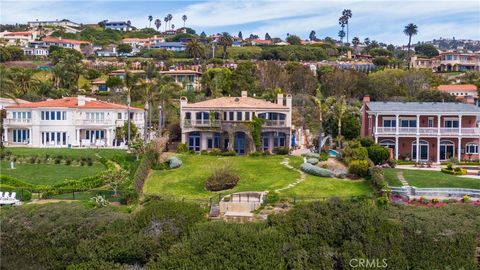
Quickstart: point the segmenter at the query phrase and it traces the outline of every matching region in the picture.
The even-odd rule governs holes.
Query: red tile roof
[[[9,109],[36,108],[66,108],[89,109],[127,109],[126,105],[111,103],[90,98],[85,98],[85,105],[82,106],[78,105],[78,97],[65,97],[58,99],[48,100],[44,101],[21,104],[14,106],[9,106],[5,108]],[[136,110],[143,110],[139,108],[132,107],[129,109]]]
[[[68,39],[52,37],[53,36],[49,36],[42,38],[42,41],[47,42],[64,43],[79,44],[90,44],[90,42],[78,40]]]
[[[478,87],[472,84],[461,84],[459,85],[440,85],[438,86],[438,90],[443,91],[459,91],[472,92],[476,92]]]
[[[5,36],[9,36],[20,35],[32,35],[32,32],[11,32],[6,34],[5,35]]]

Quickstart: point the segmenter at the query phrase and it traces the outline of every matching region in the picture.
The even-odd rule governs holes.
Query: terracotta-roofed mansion
[[[126,124],[128,115],[128,107],[124,105],[106,102],[83,96],[65,98],[27,103],[6,107],[6,119],[4,119],[4,143],[10,146],[55,147],[79,146],[83,147],[98,146],[112,147],[116,145],[116,128]],[[143,132],[144,122],[144,115],[142,109],[130,107],[130,117],[132,121],[138,128],[139,132]]]
[[[233,150],[240,154],[245,154],[254,150],[261,151],[274,151],[275,148],[284,147],[289,147],[289,142],[291,139],[291,122],[292,98],[290,94],[284,98],[283,94],[278,94],[276,103],[247,96],[247,92],[243,90],[240,97],[224,97],[193,103],[189,103],[185,96],[180,99],[180,123],[182,131],[182,143],[186,144],[190,150],[196,151],[209,150],[216,148],[223,150]],[[257,149],[252,136],[252,126],[250,123],[256,118],[260,118],[264,119],[261,131],[261,149]]]

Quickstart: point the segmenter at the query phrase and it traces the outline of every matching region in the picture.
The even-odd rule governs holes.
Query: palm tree
[[[411,23],[404,27],[403,33],[409,37],[408,46],[408,57],[410,56],[410,52],[411,42],[412,36],[417,34],[418,32],[418,28],[415,24]],[[410,63],[409,66],[410,68]]]
[[[225,59],[227,56],[227,47],[232,46],[233,40],[231,36],[228,32],[223,32],[221,37],[219,41],[219,44],[223,46],[223,50],[222,57],[223,58]]]
[[[15,96],[22,96],[30,92],[37,92],[40,82],[40,81],[34,77],[34,73],[32,69],[18,68],[12,68],[11,72],[5,81],[2,78],[2,93],[4,90],[3,83],[6,82],[8,84],[9,79],[13,84],[13,89]]]
[[[165,32],[167,30],[167,26],[169,19],[167,15],[164,19],[165,25]]]
[[[132,93],[136,87],[138,81],[138,77],[131,73],[128,69],[129,68],[125,68],[125,76],[124,83],[127,89],[127,122],[128,126],[127,141],[130,148],[131,130],[131,120],[130,115],[131,97]]]
[[[342,12],[342,14],[343,20],[347,28],[346,36],[347,38],[347,43],[349,43],[349,20],[352,16],[352,13],[350,9],[344,9]]]
[[[170,22],[171,22],[173,17],[172,14],[168,14],[167,17],[169,24],[170,27]]]
[[[182,17],[183,22],[184,22],[183,26],[185,29],[185,23],[187,19],[187,17],[188,16],[184,15]]]
[[[343,29],[338,32],[338,36],[341,38],[341,42],[343,43],[343,39],[345,36],[345,32]]]
[[[151,125],[151,112],[153,109],[153,105],[152,103],[154,99],[155,93],[156,95],[157,81],[155,80],[148,80],[140,79],[138,85],[139,89],[143,90],[142,96],[145,106],[144,106],[146,110],[144,114],[144,141],[146,142],[148,138],[148,130],[149,122]]]
[[[354,37],[352,40],[353,48],[354,46],[354,50],[357,54],[358,45],[360,44],[360,41],[358,37]]]
[[[151,28],[151,23],[153,19],[153,17],[154,16],[150,15],[148,17],[149,24],[149,28]]]
[[[189,41],[186,46],[186,52],[189,56],[193,58],[195,62],[199,60],[200,59],[205,57],[205,50],[203,46],[198,40],[199,39],[193,39]]]
[[[158,31],[161,25],[161,20],[160,19],[156,19],[155,22],[155,26],[157,30]]]
[[[364,39],[364,43],[366,46],[370,45],[370,40],[368,37]]]

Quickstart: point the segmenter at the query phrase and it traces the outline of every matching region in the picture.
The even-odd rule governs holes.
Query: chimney
[[[248,95],[247,91],[241,91],[241,95],[242,99],[243,97],[247,97]]]
[[[365,95],[363,98],[363,104],[369,103],[370,101],[370,96],[369,95]]]
[[[286,97],[286,106],[290,108],[291,110],[292,106],[292,95],[290,94],[289,93]]]
[[[180,98],[180,109],[184,106],[188,104],[188,100],[187,97],[183,96]]]
[[[84,95],[78,95],[77,99],[78,101],[78,106],[85,106],[85,103],[86,99]]]
[[[463,101],[463,103],[468,104],[473,104],[471,105],[475,104],[475,100],[473,96],[471,95],[466,95],[468,96],[464,96]]]
[[[279,93],[278,95],[277,93],[277,104],[282,105],[283,105],[283,94]]]

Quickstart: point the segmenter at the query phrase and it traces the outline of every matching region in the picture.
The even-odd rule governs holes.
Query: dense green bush
[[[225,151],[221,153],[221,156],[235,156],[238,154],[234,151]]]
[[[182,143],[178,143],[180,144],[177,144],[176,151],[177,149],[177,153],[184,153],[188,152],[188,148],[186,144]]]
[[[374,138],[368,137],[363,137],[359,139],[361,146],[365,147],[369,147],[375,144],[375,143],[373,139]]]
[[[353,146],[348,146],[343,149],[342,155],[343,161],[347,164],[348,164],[353,160],[363,160],[368,158],[368,152],[367,148],[361,146],[351,145]]]
[[[274,153],[278,155],[285,155],[289,154],[289,148],[287,147],[278,147],[274,149]]]
[[[355,175],[359,177],[367,177],[369,173],[369,164],[367,160],[351,160],[348,168],[349,173]]]
[[[217,156],[221,155],[221,150],[218,148],[213,148],[209,153],[209,155],[213,156]]]
[[[441,172],[448,174],[455,175],[465,175],[467,174],[467,170],[459,167],[456,167],[450,170],[447,168],[443,168],[442,167]]]
[[[385,147],[378,145],[372,145],[368,147],[367,148],[368,154],[368,158],[373,161],[374,164],[377,165],[383,164],[389,159],[390,155],[389,149]]]
[[[309,152],[301,155],[307,158],[307,159],[310,158],[314,158],[319,159],[320,157],[321,156],[317,153]]]
[[[331,171],[326,169],[320,168],[309,163],[304,163],[300,166],[300,170],[308,174],[323,177],[333,177],[334,175],[335,174]]]
[[[370,167],[369,170],[369,178],[373,186],[376,190],[380,192],[381,191],[384,189],[386,189],[388,185],[386,181],[385,182],[384,174],[382,169],[377,167]]]

